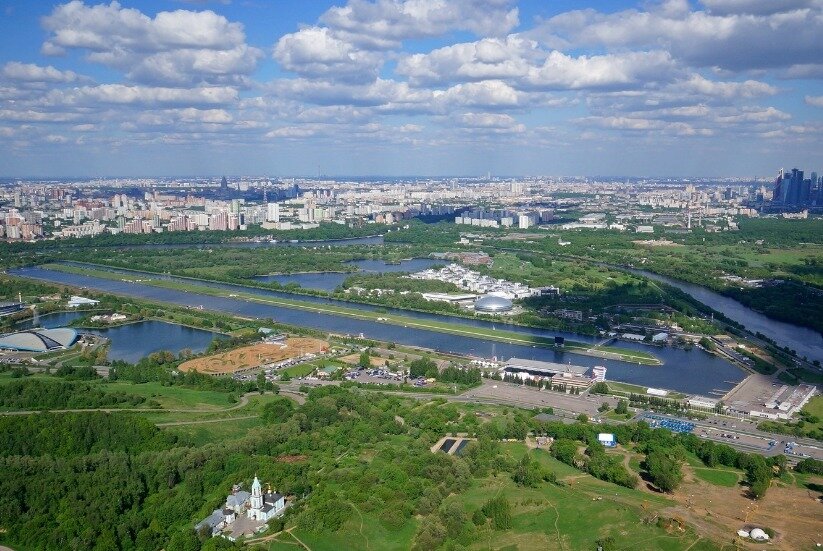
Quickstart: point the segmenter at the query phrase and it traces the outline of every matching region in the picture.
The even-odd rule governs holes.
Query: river
[[[323,314],[251,302],[233,298],[221,298],[127,282],[61,272],[35,267],[9,271],[15,275],[79,287],[83,287],[151,300],[193,307],[200,306],[237,315],[258,318],[270,318],[282,323],[313,328],[334,333],[357,335],[361,333],[367,338],[433,349],[438,351],[489,358],[504,358],[517,357],[587,366],[604,365],[608,368],[608,379],[698,394],[715,394],[727,391],[744,377],[744,373],[726,361],[698,349],[649,348],[640,344],[620,343],[627,348],[641,347],[656,354],[665,364],[661,366],[648,366],[567,353],[533,346],[509,344],[472,337],[463,337],[422,329],[404,327],[332,314]],[[402,311],[403,315],[446,321],[456,325],[495,325],[489,322]],[[560,333],[535,329],[496,324],[502,328],[549,337]],[[264,295],[275,293],[244,288],[248,292]],[[315,297],[303,297],[320,303],[328,300]],[[345,303],[349,308],[360,308],[364,305]],[[588,340],[578,335],[568,335],[570,339]]]
[[[796,351],[799,357],[805,356],[809,361],[817,360],[823,363],[823,335],[811,329],[775,320],[757,312],[733,299],[722,295],[702,286],[685,282],[643,270],[627,268],[620,268],[635,274],[676,287],[700,302],[721,313],[730,319],[740,324],[753,333],[760,333],[775,341],[781,347],[786,346]]]

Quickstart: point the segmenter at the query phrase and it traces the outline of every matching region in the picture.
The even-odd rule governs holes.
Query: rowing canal
[[[611,380],[706,395],[717,395],[730,389],[746,375],[730,363],[698,349],[650,348],[642,344],[620,343],[620,347],[650,351],[663,361],[663,366],[649,366],[585,356],[531,346],[490,341],[479,337],[459,336],[425,329],[404,327],[328,313],[319,313],[246,301],[239,298],[222,298],[128,282],[67,273],[35,267],[12,270],[12,274],[56,283],[89,288],[139,298],[193,307],[201,306],[210,309],[248,317],[271,318],[282,323],[307,327],[339,334],[362,334],[367,338],[433,349],[444,352],[488,358],[503,358],[516,357],[586,366],[605,365],[608,369],[607,377]],[[496,327],[510,331],[551,338],[558,334],[574,340],[592,342],[592,338],[565,333],[415,312],[396,311],[403,316],[447,322],[455,326]],[[365,305],[333,301],[323,298],[306,296],[299,299],[319,303],[342,304],[349,308],[375,310]],[[296,299],[295,295],[243,287],[244,292],[267,296]],[[212,283],[208,285],[231,289],[238,288],[227,284]],[[193,347],[183,343],[180,348]],[[196,285],[207,285],[198,281]]]

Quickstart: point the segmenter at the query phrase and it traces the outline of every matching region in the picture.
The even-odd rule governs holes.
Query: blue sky
[[[0,176],[318,175],[518,175],[768,176],[782,166],[823,170],[823,0],[670,0],[633,2],[473,0],[208,1],[32,2],[0,1]]]

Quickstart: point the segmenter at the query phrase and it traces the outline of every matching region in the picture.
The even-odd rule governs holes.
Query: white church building
[[[255,476],[252,486],[252,490],[250,500],[250,505],[246,512],[247,517],[254,520],[265,522],[269,520],[282,510],[285,506],[285,501],[284,496],[278,493],[269,492],[263,493],[261,484],[258,478]]]
[[[207,527],[213,536],[221,535],[233,541],[244,535],[250,535],[265,529],[267,521],[281,513],[286,507],[284,495],[269,490],[264,492],[260,480],[255,476],[250,493],[241,489],[240,485],[235,485],[227,498],[223,508],[214,510],[211,515],[207,517],[195,526],[195,530],[199,531]]]

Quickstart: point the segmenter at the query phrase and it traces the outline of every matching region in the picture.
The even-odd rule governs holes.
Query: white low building
[[[68,300],[67,306],[71,308],[75,308],[81,306],[92,305],[96,305],[100,301],[80,296],[71,296],[69,302]]]
[[[705,409],[714,410],[717,406],[720,400],[712,398],[703,396],[698,396],[696,395],[688,398],[687,397],[686,404],[691,408]]]

